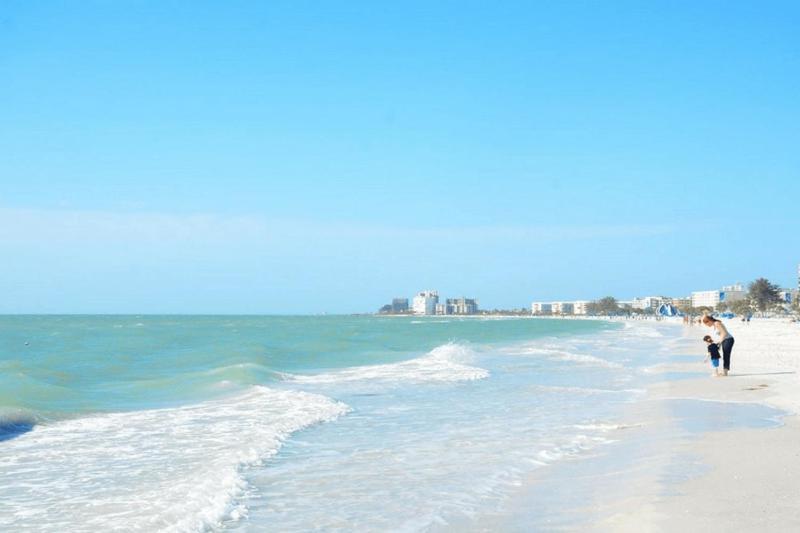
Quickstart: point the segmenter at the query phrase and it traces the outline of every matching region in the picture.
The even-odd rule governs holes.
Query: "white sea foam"
[[[530,355],[541,356],[551,360],[556,360],[574,362],[580,364],[605,367],[608,368],[624,368],[621,364],[598,357],[592,355],[572,352],[559,349],[555,349],[544,346],[527,346],[514,348],[512,352],[523,355]]]
[[[604,389],[588,387],[570,386],[555,386],[539,385],[535,387],[537,390],[549,392],[561,392],[582,394],[586,395],[607,394],[627,394],[644,392],[644,389]]]
[[[601,436],[594,436],[582,434],[577,434],[570,440],[564,444],[556,445],[538,452],[535,459],[531,460],[536,464],[545,465],[569,457],[574,457],[594,448],[602,444],[607,444],[614,441]]]
[[[626,332],[626,336],[629,337],[634,336],[648,338],[662,338],[665,336],[661,328],[655,326],[645,325],[641,323],[635,323],[627,322],[623,325]]]
[[[485,369],[467,365],[463,361],[472,359],[472,351],[466,346],[454,343],[450,343],[437,347],[424,356],[398,363],[364,366],[348,368],[333,372],[310,375],[285,375],[288,380],[300,383],[314,384],[365,381],[440,382],[451,382],[483,379],[489,377],[489,372]]]
[[[629,424],[596,423],[590,423],[588,424],[577,424],[572,426],[573,428],[581,430],[597,431],[608,432],[620,430],[636,428],[644,425],[643,423]]]
[[[247,512],[237,501],[249,488],[241,473],[244,467],[261,463],[275,454],[291,433],[315,423],[332,420],[346,412],[349,407],[321,395],[256,386],[237,396],[184,407],[89,416],[36,427],[31,431],[2,443],[3,452],[0,456],[0,479],[16,481],[0,485],[0,531],[199,531],[216,527],[223,520],[237,519]]]

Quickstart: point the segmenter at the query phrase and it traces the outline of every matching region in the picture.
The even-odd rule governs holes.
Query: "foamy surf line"
[[[534,346],[524,344],[522,345],[509,348],[505,351],[513,355],[542,357],[550,360],[581,364],[581,365],[598,366],[609,368],[624,368],[620,363],[615,362],[592,355],[583,353],[576,353],[559,349],[536,345]]]
[[[469,347],[454,343],[448,343],[432,350],[425,356],[397,363],[354,367],[327,373],[302,375],[298,374],[286,374],[285,379],[292,382],[308,384],[321,384],[362,381],[401,382],[446,382],[469,381],[487,378],[490,374],[488,370],[468,365],[460,361],[472,358],[473,354]]]
[[[0,479],[16,479],[24,482],[0,486],[0,531],[143,531],[187,532],[219,527],[223,520],[237,520],[248,512],[238,501],[249,488],[241,471],[248,466],[261,464],[277,453],[285,439],[294,432],[314,424],[334,420],[349,410],[346,405],[320,395],[255,386],[243,394],[187,407],[96,415],[40,426],[3,444],[4,452],[0,459]]]

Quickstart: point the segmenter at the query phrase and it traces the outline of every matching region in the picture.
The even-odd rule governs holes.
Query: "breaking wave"
[[[360,381],[445,382],[469,381],[483,379],[489,377],[489,370],[468,365],[463,362],[471,359],[473,354],[470,348],[461,344],[449,343],[437,347],[424,356],[406,361],[396,363],[354,367],[327,373],[303,375],[295,374],[286,374],[285,379],[299,383],[334,383]]]
[[[313,424],[332,420],[347,412],[348,406],[320,395],[255,386],[245,392],[229,398],[205,402],[185,407],[94,415],[41,425],[4,443],[4,452],[0,459],[0,478],[21,480],[0,487],[0,530],[17,531],[34,522],[38,531],[164,531],[177,532],[200,531],[216,527],[224,520],[236,520],[246,514],[246,508],[237,502],[249,489],[242,472],[246,467],[262,463],[277,453],[285,439],[294,432]]]

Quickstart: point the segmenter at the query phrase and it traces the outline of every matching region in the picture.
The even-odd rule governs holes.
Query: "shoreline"
[[[691,440],[679,444],[673,453],[696,453],[706,468],[705,472],[672,485],[673,494],[663,498],[654,489],[639,494],[630,502],[632,511],[619,513],[597,522],[595,531],[750,531],[758,529],[770,531],[800,531],[800,509],[796,506],[800,498],[800,452],[796,446],[800,439],[800,373],[800,326],[781,319],[758,319],[748,324],[732,321],[728,325],[735,339],[731,376],[659,383],[648,391],[653,400],[663,402],[679,397],[689,397],[701,401],[745,405],[765,405],[782,411],[778,427],[704,431]],[[688,327],[689,331],[701,331],[696,327]]]
[[[699,340],[707,328],[695,326],[683,326],[681,347],[698,354],[696,361],[678,354],[652,369],[648,374],[694,374],[698,377],[661,380],[647,387],[645,399],[631,404],[618,427],[617,441],[587,456],[559,464],[533,474],[503,511],[484,516],[469,525],[459,523],[456,528],[477,531],[575,530],[604,532],[717,531],[800,531],[800,482],[800,415],[800,326],[781,320],[759,319],[747,325],[731,321],[728,327],[736,340],[729,377],[712,378],[710,365],[702,362],[703,348]]]

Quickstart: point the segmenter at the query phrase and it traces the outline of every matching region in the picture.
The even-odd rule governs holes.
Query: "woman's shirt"
[[[715,321],[714,326],[716,330],[719,335],[719,341],[721,342],[727,338],[732,337],[725,326],[721,321]]]

